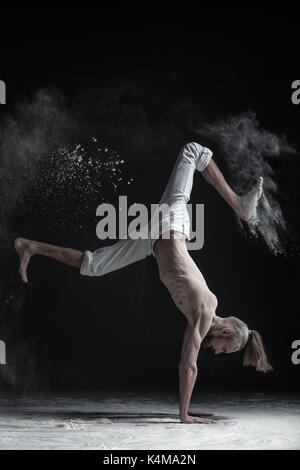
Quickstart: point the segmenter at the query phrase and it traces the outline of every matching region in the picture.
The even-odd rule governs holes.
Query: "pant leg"
[[[187,203],[189,200],[193,185],[193,179],[195,170],[202,171],[207,167],[212,156],[212,151],[195,142],[186,144],[182,147],[177,158],[171,174],[164,192],[160,200],[159,204],[165,203],[170,204],[175,201],[180,199]]]
[[[151,253],[155,256],[153,248],[156,241],[160,236],[164,235],[167,239],[171,229],[185,234],[187,239],[190,240],[190,220],[188,211],[186,206],[189,200],[193,185],[194,172],[196,170],[200,172],[206,168],[213,154],[211,150],[197,143],[193,142],[187,144],[182,147],[177,158],[169,179],[168,183],[160,200],[158,208],[151,218]],[[164,204],[168,205],[162,215],[162,219],[159,219],[159,213]]]
[[[88,250],[84,252],[84,256],[82,264],[80,268],[80,274],[91,276],[101,276],[108,273],[122,268],[128,265],[145,258],[151,254],[149,240],[145,239],[139,239],[135,240],[128,238],[129,239],[120,240],[110,246],[98,248],[93,252]]]

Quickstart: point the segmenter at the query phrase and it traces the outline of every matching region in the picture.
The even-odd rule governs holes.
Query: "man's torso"
[[[190,324],[193,324],[195,315],[204,312],[214,314],[217,304],[216,296],[210,291],[202,274],[188,252],[186,246],[185,238],[184,234],[177,232],[171,232],[171,239],[159,239],[155,244],[154,249],[159,270],[159,275],[162,282],[166,287],[179,310],[184,314]]]

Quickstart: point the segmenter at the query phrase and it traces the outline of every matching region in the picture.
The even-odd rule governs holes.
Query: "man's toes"
[[[23,282],[27,282],[27,280],[26,275],[21,267],[19,269],[19,273]]]
[[[24,259],[24,257],[20,264],[19,271],[20,274],[23,281],[23,282],[27,283],[28,282],[27,273],[27,268],[29,260],[30,259]]]
[[[21,275],[21,277],[24,283],[28,283],[28,280],[26,272],[22,272]]]

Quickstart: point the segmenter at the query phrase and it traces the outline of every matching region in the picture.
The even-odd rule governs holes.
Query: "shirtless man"
[[[147,239],[134,240],[130,238],[119,241],[110,246],[100,248],[92,252],[88,250],[84,252],[21,238],[15,239],[15,247],[19,255],[20,261],[19,271],[24,282],[28,282],[27,275],[27,266],[32,255],[38,254],[50,257],[79,269],[81,275],[100,276],[152,255],[156,258],[160,279],[166,287],[179,310],[183,313],[187,321],[178,369],[179,374],[180,412],[181,423],[216,423],[213,419],[205,417],[210,414],[190,410],[189,405],[197,374],[197,359],[201,344],[205,347],[211,348],[215,353],[231,353],[245,348],[243,364],[254,366],[258,371],[265,372],[272,370],[266,356],[261,338],[258,332],[249,329],[244,322],[235,317],[221,317],[216,315],[217,297],[209,288],[203,276],[187,251],[186,241],[190,236],[190,222],[186,205],[189,200],[193,184],[194,173],[196,169],[215,188],[241,219],[255,221],[257,217],[256,211],[257,203],[262,194],[263,178],[260,177],[255,187],[244,196],[238,196],[228,185],[213,159],[211,150],[194,142],[183,146],[176,161],[168,183],[159,205],[168,204],[170,210],[165,212],[158,228],[156,237],[151,236]]]

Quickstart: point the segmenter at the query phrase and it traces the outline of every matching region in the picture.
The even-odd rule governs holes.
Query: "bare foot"
[[[27,283],[28,282],[27,273],[27,267],[31,257],[34,253],[34,243],[33,241],[22,238],[16,238],[14,244],[16,250],[19,256],[19,272],[23,281],[23,282]]]
[[[236,210],[238,216],[242,219],[249,222],[257,222],[257,205],[263,191],[263,178],[259,177],[258,181],[255,187],[244,196],[238,198],[238,202]]]

